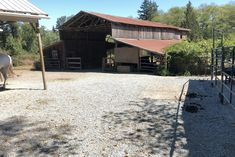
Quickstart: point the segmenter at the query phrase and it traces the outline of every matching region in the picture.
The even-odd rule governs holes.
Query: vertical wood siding
[[[123,38],[142,39],[152,39],[165,40],[180,39],[181,36],[181,32],[173,29],[164,28],[160,28],[146,27],[136,26],[121,24],[116,24],[112,23],[112,36],[115,38]]]

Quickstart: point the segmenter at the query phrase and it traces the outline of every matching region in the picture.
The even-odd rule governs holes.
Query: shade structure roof
[[[3,21],[15,21],[32,22],[36,22],[41,19],[49,18],[47,13],[38,8],[27,0],[0,0],[0,20]]]
[[[168,47],[177,43],[181,42],[181,40],[164,40],[148,39],[139,39],[141,40],[135,39],[118,38],[114,38],[115,41],[119,42],[132,46],[148,51],[153,53],[158,54],[164,55],[164,49]]]
[[[65,27],[71,23],[73,23],[74,20],[79,19],[82,15],[86,14],[87,15],[95,16],[100,18],[114,23],[118,23],[131,25],[138,26],[148,27],[163,28],[173,29],[182,31],[186,31],[186,32],[190,31],[189,29],[178,27],[161,23],[157,22],[155,22],[144,20],[135,19],[131,18],[115,16],[106,14],[99,13],[93,12],[88,12],[82,11],[80,12],[64,24],[62,27]]]

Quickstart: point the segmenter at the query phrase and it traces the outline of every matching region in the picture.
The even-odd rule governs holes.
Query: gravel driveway
[[[42,86],[40,72],[17,71],[19,77],[9,80],[7,86],[8,90],[0,92],[0,108],[1,112],[0,117],[0,156],[85,156],[97,157],[102,156],[124,157],[167,156],[235,156],[235,119],[233,110],[228,106],[224,106],[220,105],[215,92],[213,92],[209,81],[200,81],[195,77],[160,77],[148,75],[126,74],[82,73],[61,73],[53,72],[47,73],[48,83],[48,91],[41,90]],[[190,105],[196,107],[196,110],[187,110]],[[185,89],[182,91],[183,86],[188,80]],[[177,101],[182,93],[182,101]]]

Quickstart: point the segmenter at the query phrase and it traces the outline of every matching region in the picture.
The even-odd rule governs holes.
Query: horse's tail
[[[8,54],[9,59],[10,59],[9,72],[10,76],[14,77],[16,75],[13,70],[13,64],[12,59]]]

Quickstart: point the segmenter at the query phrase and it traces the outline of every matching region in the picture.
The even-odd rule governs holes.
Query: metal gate
[[[212,54],[211,71],[211,75],[212,85],[216,87],[219,93],[219,96],[222,104],[230,104],[235,105],[235,79],[235,46],[231,46],[229,47],[219,47],[212,50]]]

